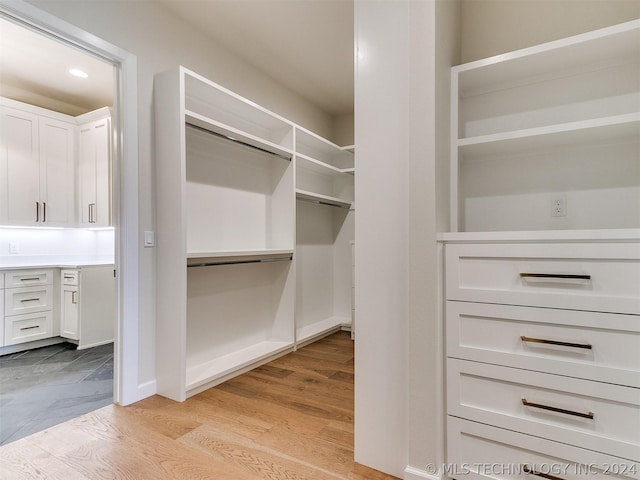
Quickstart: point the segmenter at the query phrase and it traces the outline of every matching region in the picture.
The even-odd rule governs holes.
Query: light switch
[[[155,235],[153,231],[144,231],[144,246],[147,247],[151,247],[155,246]]]

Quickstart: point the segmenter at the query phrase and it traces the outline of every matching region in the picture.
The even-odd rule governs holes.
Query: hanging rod
[[[256,150],[262,153],[264,153],[289,161],[293,160],[291,156],[287,156],[279,153],[273,152],[268,150],[251,144],[224,134],[219,133],[194,124],[186,122],[186,125],[196,130],[218,137],[236,144]]]
[[[302,197],[297,197],[297,200],[300,201],[315,204],[322,205],[349,210],[351,210],[351,206],[348,206],[336,204],[320,200],[315,200]]]
[[[292,255],[290,255],[286,257],[271,258],[240,260],[224,260],[204,262],[193,263],[187,265],[187,268],[198,267],[216,266],[227,265],[247,264],[262,263],[270,263],[284,261],[292,261]]]

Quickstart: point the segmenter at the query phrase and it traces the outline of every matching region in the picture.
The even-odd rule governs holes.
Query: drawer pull
[[[40,327],[39,325],[34,325],[36,326],[25,327],[21,327],[20,330],[22,331],[27,330],[36,329]]]
[[[76,291],[72,291],[72,296],[71,300],[72,304],[77,304],[77,293]]]
[[[27,277],[23,278],[20,278],[20,281],[38,281],[41,279],[38,277]]]
[[[64,275],[64,279],[74,279],[75,277],[76,276],[70,275]]]
[[[533,475],[551,480],[565,480],[560,477],[541,472],[537,472],[529,467],[527,464],[521,466],[524,472],[528,474]]]
[[[539,278],[562,279],[591,280],[591,275],[587,274],[560,274],[538,273],[520,273],[520,277],[525,278]]]
[[[594,419],[594,413],[591,412],[585,413],[573,411],[547,405],[529,402],[524,398],[522,398],[522,403],[524,406],[536,408],[579,417],[584,418],[590,419]]]
[[[35,298],[29,298],[21,299],[20,302],[25,302],[38,301],[41,299],[37,297]]]
[[[520,339],[524,342],[538,343],[545,344],[561,346],[576,348],[585,349],[592,349],[592,344],[585,344],[566,342],[550,340],[544,339],[521,336]]]

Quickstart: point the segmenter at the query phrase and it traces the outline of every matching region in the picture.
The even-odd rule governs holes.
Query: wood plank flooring
[[[83,479],[262,480],[384,480],[396,478],[353,463],[353,345],[347,332],[339,332],[180,403],[154,396],[127,407],[109,406],[0,448],[0,479]]]

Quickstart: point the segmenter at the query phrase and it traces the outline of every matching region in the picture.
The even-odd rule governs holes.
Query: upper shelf
[[[294,153],[291,150],[264,139],[217,121],[189,110],[185,110],[185,123],[216,134],[236,143],[251,147],[283,158],[289,161]]]
[[[297,154],[297,166],[320,174],[334,176],[340,176],[347,173],[352,174],[354,173],[354,168],[346,168],[342,169],[302,154]]]
[[[556,147],[564,145],[586,145],[612,141],[616,142],[626,138],[633,139],[638,139],[640,135],[640,112],[602,118],[508,132],[460,139],[458,143],[460,154],[466,159],[491,155],[500,155]]]
[[[346,209],[350,209],[353,203],[344,199],[299,189],[296,189],[296,197],[301,200],[306,201],[317,204],[343,208]]]
[[[249,100],[181,66],[180,70],[184,77],[185,110],[208,119],[216,119],[216,123],[225,126],[254,138],[261,139],[267,143],[277,145],[289,151],[293,150],[293,123]]]
[[[296,143],[295,148],[297,153],[302,155],[306,158],[330,165],[340,170],[354,168],[354,146],[341,147],[301,127],[296,127]]]
[[[511,52],[453,67],[454,78],[457,74],[459,91],[463,95],[521,81],[528,83],[549,75],[558,75],[558,71],[568,74],[586,67],[610,63],[622,58],[640,58],[640,19],[586,33]]]
[[[293,249],[265,249],[261,250],[248,250],[226,251],[211,251],[207,252],[201,251],[193,252],[187,252],[187,266],[196,266],[212,264],[245,263],[249,263],[263,261],[268,261],[291,260],[293,253]]]

